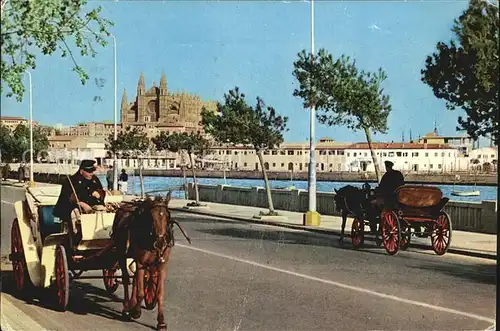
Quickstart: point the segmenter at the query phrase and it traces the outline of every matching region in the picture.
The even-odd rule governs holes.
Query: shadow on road
[[[452,277],[461,278],[478,283],[492,285],[497,283],[497,278],[496,271],[497,267],[496,264],[484,264],[480,263],[469,265],[457,264],[448,264],[433,264],[413,266],[411,267],[415,269],[426,270],[436,272],[440,272],[447,275]]]
[[[286,230],[280,231],[281,230],[259,229],[252,229],[247,227],[243,228],[231,227],[233,228],[223,227],[225,228],[196,229],[197,232],[206,233],[206,234],[224,236],[242,239],[253,240],[264,240],[281,244],[303,245],[307,245],[345,249],[349,249],[352,250],[351,240],[347,237],[344,238],[344,243],[342,246],[339,242],[338,237],[333,237],[329,238],[325,236],[309,233],[291,232]],[[375,248],[379,247],[374,242],[366,238],[364,246],[366,248]],[[385,251],[363,251],[366,252],[385,255]]]
[[[114,294],[110,294],[104,289],[92,285],[92,284],[80,282],[75,280],[70,285],[70,297],[67,309],[68,311],[78,315],[85,315],[89,314],[98,316],[113,320],[121,320],[127,322],[122,318],[121,311],[121,305],[122,299]],[[13,272],[10,270],[1,270],[1,292],[11,295],[16,298],[23,301],[27,304],[31,304],[43,309],[55,310],[51,300],[53,298],[54,292],[49,289],[32,288],[25,294],[17,293],[13,278]],[[120,311],[105,306],[112,302],[120,302]],[[132,322],[151,329],[156,330],[155,326],[142,323],[136,319],[130,322]]]

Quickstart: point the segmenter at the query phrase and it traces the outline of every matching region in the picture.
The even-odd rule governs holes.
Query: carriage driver
[[[81,239],[81,227],[79,223],[79,205],[83,213],[88,213],[92,211],[94,206],[99,205],[104,205],[105,192],[99,179],[94,173],[96,169],[94,165],[95,160],[82,160],[76,173],[69,177],[76,193],[77,197],[76,199],[72,187],[68,179],[63,183],[58,200],[54,208],[53,215],[66,222],[72,221],[73,235],[73,244],[75,247]]]
[[[386,172],[383,176],[377,189],[377,193],[384,199],[384,204],[393,202],[395,198],[395,192],[397,188],[405,184],[403,174],[399,171],[393,169],[394,164],[390,161],[385,161],[384,163],[386,168]]]

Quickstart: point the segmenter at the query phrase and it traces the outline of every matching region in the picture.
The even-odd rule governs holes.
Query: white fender
[[[38,255],[36,243],[32,234],[31,227],[31,223],[27,215],[25,214],[22,201],[18,201],[14,203],[14,206],[18,221],[25,258],[29,276],[32,283],[35,287],[39,287],[41,283],[41,262]]]

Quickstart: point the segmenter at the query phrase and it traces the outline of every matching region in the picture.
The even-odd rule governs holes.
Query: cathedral
[[[216,111],[216,107],[217,103],[213,101],[202,101],[200,96],[182,92],[169,92],[167,85],[165,74],[162,74],[159,87],[153,82],[152,88],[146,89],[143,75],[141,72],[137,88],[137,95],[134,101],[129,103],[127,99],[126,89],[123,93],[121,105],[121,127],[134,126],[143,126],[147,128],[156,128],[162,131],[194,131],[201,130],[200,124],[201,120],[201,112],[203,107],[209,110]]]

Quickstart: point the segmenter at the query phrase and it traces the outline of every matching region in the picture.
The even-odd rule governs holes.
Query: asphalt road
[[[191,246],[176,232],[177,241],[171,259],[166,289],[165,311],[169,330],[253,330],[483,330],[489,327],[495,318],[496,282],[496,265],[494,261],[448,254],[440,257],[431,252],[414,249],[389,257],[383,249],[373,246],[361,251],[338,247],[337,239],[321,235],[174,212],[173,216],[185,227],[193,241]],[[142,317],[138,321],[126,322],[120,320],[121,302],[123,295],[121,288],[113,295],[108,295],[101,280],[80,280],[72,282],[69,309],[64,313],[53,311],[43,302],[43,293],[33,293],[34,301],[28,303],[11,296],[12,275],[2,260],[2,294],[44,328],[51,330],[152,330],[156,324],[156,311],[143,310]],[[9,189],[8,195],[2,186],[1,224],[2,236],[2,257],[10,251],[10,227],[14,216],[11,202],[22,197],[22,191]]]

